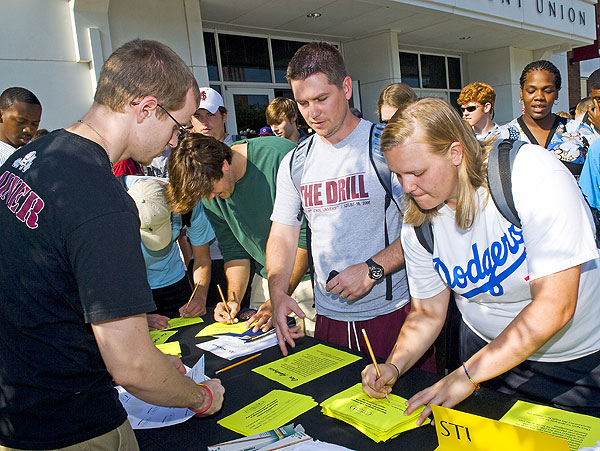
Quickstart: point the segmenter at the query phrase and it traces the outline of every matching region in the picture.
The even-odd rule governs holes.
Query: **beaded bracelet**
[[[477,395],[480,389],[481,388],[479,384],[478,384],[472,379],[467,371],[466,367],[464,362],[463,361],[462,366],[466,375],[475,388],[474,394]]]
[[[400,375],[400,374],[399,370],[397,366],[391,362],[387,362],[391,365],[396,369],[397,373],[397,379],[399,379]]]
[[[212,393],[208,387],[201,383],[196,384],[204,388],[208,393],[210,400],[209,404],[206,408],[201,411],[197,411],[190,409],[193,412],[197,414],[202,414],[206,412],[211,406],[213,401],[213,397]]]

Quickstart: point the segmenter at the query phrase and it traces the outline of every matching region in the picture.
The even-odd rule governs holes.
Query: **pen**
[[[249,338],[245,340],[247,342],[251,342],[259,339],[271,334],[275,333],[275,329],[273,328],[268,331],[262,334],[252,337]]]
[[[197,289],[200,283],[200,281],[199,280],[196,284],[194,289],[186,305],[185,304],[184,312],[182,313],[187,313],[187,308],[189,305],[194,296]]]
[[[235,363],[231,365],[221,369],[215,372],[215,374],[218,374],[225,371],[230,369],[239,365],[255,358],[261,355],[263,353],[257,353],[257,354]]]
[[[381,375],[379,367],[377,363],[370,343],[366,332],[364,328],[363,327],[362,331],[368,350],[373,362],[378,377],[381,377]],[[385,396],[389,404],[390,401],[387,393],[385,393]]]
[[[226,302],[223,294],[219,284],[217,284],[217,287],[221,297],[222,301],[223,301],[226,312],[231,316],[231,313],[228,307],[227,302]]]

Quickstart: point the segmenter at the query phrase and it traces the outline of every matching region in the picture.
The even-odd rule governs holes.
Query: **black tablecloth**
[[[224,406],[221,411],[209,418],[193,418],[181,424],[163,428],[135,431],[141,451],[170,450],[206,450],[207,446],[241,437],[236,433],[219,425],[217,421],[233,413],[275,389],[289,389],[250,370],[282,357],[279,347],[263,350],[261,356],[218,375],[226,389]],[[406,432],[386,442],[376,443],[353,427],[343,422],[322,414],[320,405],[294,419],[293,424],[301,424],[309,435],[315,439],[345,446],[355,450],[416,450],[423,451],[434,450],[437,446],[435,428],[428,425]],[[362,356],[360,360],[322,377],[293,389],[294,392],[312,396],[318,403],[360,381],[360,372],[370,361],[369,357],[355,353]],[[228,361],[198,348],[194,345],[208,339],[194,336],[206,323],[183,327],[169,341],[180,340],[183,362],[192,367],[201,356],[205,355],[207,377],[216,377],[214,372],[244,358]],[[473,395],[457,406],[457,409],[498,420],[515,402],[516,398],[482,388],[477,396]],[[414,394],[439,380],[441,376],[416,369],[412,369],[397,381],[392,392],[407,399]],[[305,337],[296,341],[296,348],[289,353],[297,352],[319,343],[313,338]]]

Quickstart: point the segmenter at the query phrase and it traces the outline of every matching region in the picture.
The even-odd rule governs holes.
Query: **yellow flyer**
[[[181,352],[179,340],[174,342],[172,342],[156,345],[156,346],[159,350],[165,354],[172,355],[176,355],[181,356]]]
[[[168,321],[169,326],[168,328],[163,330],[174,329],[172,328],[182,327],[203,322],[203,319],[200,317],[181,317],[177,318],[173,318]]]
[[[150,335],[152,340],[155,345],[163,344],[164,343],[172,336],[177,333],[177,330],[153,330],[155,331],[150,331]]]
[[[252,435],[278,428],[287,424],[300,415],[316,406],[317,404],[312,397],[281,390],[274,390],[269,393],[236,412],[218,421],[218,424],[224,427],[246,436]]]
[[[309,348],[254,369],[252,370],[289,388],[294,388],[345,366],[356,361],[361,359],[361,357],[321,344],[318,344]]]
[[[446,408],[440,406],[432,405],[439,447],[435,451],[495,451],[502,450],[511,451],[515,450],[522,451],[569,451],[568,443],[564,440],[544,433],[523,428],[491,419]]]
[[[212,336],[226,334],[242,334],[247,330],[245,322],[241,322],[230,324],[216,322],[206,326],[196,334],[196,337]]]
[[[600,450],[600,419],[590,416],[567,411],[556,408],[534,404],[518,400],[513,407],[502,417],[500,421],[528,429],[542,432],[562,438],[568,442],[571,451],[589,448]]]

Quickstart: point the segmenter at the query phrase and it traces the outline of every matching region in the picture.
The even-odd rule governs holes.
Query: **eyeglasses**
[[[466,111],[470,112],[474,112],[478,107],[477,105],[472,105],[470,106],[464,107],[460,107],[460,108],[463,114]]]
[[[179,141],[181,141],[187,137],[190,133],[190,129],[187,128],[178,122],[164,107],[157,103],[157,106],[161,108],[177,125],[179,127],[179,131],[177,136]]]

